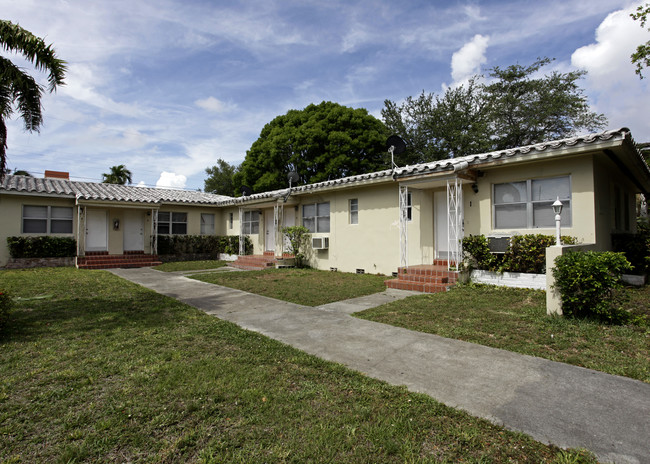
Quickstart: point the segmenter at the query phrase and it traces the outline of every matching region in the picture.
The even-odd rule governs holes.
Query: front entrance
[[[142,211],[134,210],[125,210],[124,215],[123,237],[124,243],[123,247],[124,251],[144,251],[144,217]]]
[[[439,259],[448,259],[449,255],[448,230],[448,219],[447,196],[446,190],[434,192],[434,211],[435,257]]]
[[[86,209],[86,221],[85,250],[90,252],[97,251],[107,251],[108,224],[107,217],[107,212],[103,210]]]
[[[274,209],[268,209],[264,211],[265,225],[265,251],[275,251],[275,234],[274,213]]]

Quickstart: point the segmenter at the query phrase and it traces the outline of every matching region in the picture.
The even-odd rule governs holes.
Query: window
[[[358,224],[358,199],[350,199],[349,202],[349,223],[352,224]]]
[[[232,213],[229,213],[229,229],[233,229],[234,217],[234,213],[230,212]]]
[[[307,228],[310,233],[326,233],[330,231],[330,205],[328,201],[323,203],[318,203],[306,205],[303,205],[303,226]]]
[[[158,213],[158,234],[167,235],[183,235],[187,234],[187,213],[182,212],[161,212]]]
[[[552,209],[552,204],[558,197],[563,204],[561,226],[571,227],[571,197],[570,176],[540,179],[531,179],[524,181],[499,184],[495,184],[493,189],[494,197],[493,221],[495,229],[552,228],[555,227],[555,215]]]
[[[209,214],[201,213],[201,222],[200,231],[201,235],[214,235],[215,231],[215,214]]]
[[[245,211],[243,214],[242,230],[244,234],[259,234],[259,211]]]
[[[60,234],[70,234],[73,230],[73,207],[31,206],[25,205],[23,208],[23,233]]]

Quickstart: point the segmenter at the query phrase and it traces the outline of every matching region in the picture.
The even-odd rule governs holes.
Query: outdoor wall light
[[[552,205],[553,210],[555,214],[556,230],[556,246],[561,246],[561,232],[560,230],[561,214],[563,206],[562,202],[559,200],[558,196],[557,199]]]
[[[473,183],[471,186],[472,190],[475,194],[477,194],[479,190],[477,183]]]

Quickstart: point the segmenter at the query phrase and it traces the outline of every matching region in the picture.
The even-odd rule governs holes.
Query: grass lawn
[[[459,286],[447,292],[430,295],[416,296],[354,314],[358,317],[415,330],[567,363],[640,380],[650,383],[650,330],[648,326],[610,326],[588,321],[546,316],[545,292],[541,291],[485,286]],[[628,306],[637,314],[650,315],[650,285],[640,289],[631,290],[632,298]]]
[[[154,269],[165,272],[184,271],[216,269],[226,266],[228,263],[224,261],[214,260],[202,260],[198,261],[191,261],[169,262],[155,267]]]
[[[159,463],[271,462],[276,463],[328,462],[347,463],[461,462],[596,462],[588,457],[573,460],[574,456],[440,404],[428,397],[376,381],[332,363],[326,362],[253,332],[245,331],[190,307],[104,272],[63,269],[0,271],[0,286],[20,298],[8,326],[0,336],[0,463],[154,462]]]
[[[192,275],[193,279],[238,289],[307,306],[315,306],[380,292],[385,290],[384,282],[388,277],[368,274],[361,275],[346,273],[322,271],[311,269],[270,269],[268,270],[217,274],[211,273]]]

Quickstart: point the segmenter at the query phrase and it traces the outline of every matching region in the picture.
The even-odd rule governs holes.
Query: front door
[[[144,251],[144,219],[142,211],[134,210],[126,210],[124,213],[124,225],[123,229],[124,251]]]
[[[268,209],[264,211],[265,223],[265,251],[275,251],[275,234],[274,213],[273,209],[268,210]]]
[[[448,232],[448,219],[447,196],[446,190],[434,192],[434,225],[436,258],[443,259],[447,259],[449,255]]]
[[[86,224],[85,247],[85,251],[107,251],[108,224],[107,217],[107,212],[103,210],[86,209]]]

